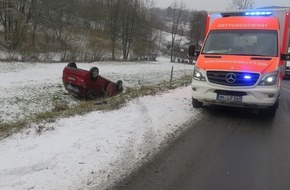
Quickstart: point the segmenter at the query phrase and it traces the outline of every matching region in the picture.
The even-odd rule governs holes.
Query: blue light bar
[[[245,75],[244,78],[245,79],[249,80],[250,78],[251,80],[251,76],[249,75]]]
[[[268,11],[264,11],[260,12],[246,12],[245,15],[248,16],[268,16],[272,15],[272,12]]]

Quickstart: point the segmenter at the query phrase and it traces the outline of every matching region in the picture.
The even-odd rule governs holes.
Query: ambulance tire
[[[275,115],[279,105],[279,102],[278,99],[274,105],[269,107],[264,110],[265,111],[265,115],[269,117],[275,117]]]
[[[201,102],[193,98],[192,99],[192,104],[193,108],[202,108],[203,106],[203,102]]]

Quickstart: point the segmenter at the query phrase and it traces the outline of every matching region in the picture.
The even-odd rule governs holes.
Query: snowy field
[[[0,63],[0,76],[1,80],[0,87],[0,100],[1,104],[0,113],[0,123],[8,123],[20,121],[34,114],[40,113],[53,110],[54,106],[59,102],[64,102],[69,106],[77,104],[76,100],[70,96],[67,95],[62,83],[62,70],[68,63],[55,63],[51,64],[31,63]],[[131,62],[121,63],[123,62],[111,63],[105,62],[88,64],[78,63],[78,67],[89,70],[93,66],[97,66],[100,70],[100,74],[108,78],[113,81],[122,80],[125,87],[138,87],[138,85],[145,85],[160,84],[168,81],[169,83],[172,65],[174,68],[174,73],[173,77],[178,78],[185,75],[190,75],[193,69],[193,65],[177,64],[179,63],[173,64],[168,62],[169,59],[162,59],[157,62],[151,62],[137,63]]]
[[[192,108],[191,103],[191,93],[189,85],[157,95],[136,98],[120,109],[107,112],[96,111],[81,116],[59,119],[52,123],[44,123],[44,127],[51,129],[39,134],[32,130],[26,129],[22,132],[13,135],[0,141],[0,190],[55,190],[64,189],[68,190],[87,189],[105,189],[116,181],[141,165],[149,159],[159,150],[179,134],[186,129],[187,125],[182,124],[189,122],[194,122],[200,115],[199,111]],[[77,104],[78,100],[66,95],[62,85],[61,77],[63,67],[67,64],[0,63],[0,99],[1,103],[0,114],[0,122],[13,122],[33,114],[52,109],[54,100],[65,99],[69,104]],[[192,65],[176,64],[170,63],[164,59],[157,62],[131,63],[109,63],[77,64],[82,68],[88,69],[93,65],[99,66],[100,74],[115,81],[119,79],[123,80],[125,87],[137,87],[141,84],[159,84],[169,80],[172,66],[174,66],[174,76],[178,77],[192,73]]]

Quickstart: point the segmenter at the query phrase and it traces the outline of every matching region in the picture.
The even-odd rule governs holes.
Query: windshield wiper
[[[206,55],[203,57],[208,58],[222,58],[222,55]]]
[[[265,55],[257,54],[247,54],[250,56],[258,56],[269,57],[269,55]]]
[[[270,57],[251,57],[251,60],[272,60],[272,58]]]
[[[203,52],[202,54],[207,55],[224,55],[221,53],[213,53],[209,52],[211,53],[207,52]]]

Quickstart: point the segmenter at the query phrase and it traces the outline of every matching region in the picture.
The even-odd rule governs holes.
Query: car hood
[[[223,55],[200,55],[197,61],[196,66],[202,69],[207,70],[211,70],[232,71],[236,71],[255,72],[263,74],[264,73],[276,71],[278,67],[279,61],[278,57],[272,57],[250,56],[243,56]]]

